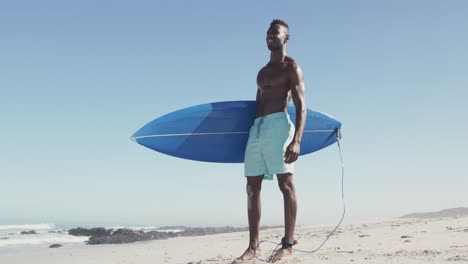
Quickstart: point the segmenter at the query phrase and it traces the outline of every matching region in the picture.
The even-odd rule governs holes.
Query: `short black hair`
[[[289,32],[289,27],[287,23],[284,21],[279,19],[275,19],[271,22],[270,27],[276,24],[281,25],[287,28]]]

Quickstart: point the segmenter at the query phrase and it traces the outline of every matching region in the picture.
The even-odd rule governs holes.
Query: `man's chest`
[[[257,78],[257,82],[260,87],[281,86],[286,86],[288,83],[288,75],[287,68],[285,67],[264,67],[259,73]]]

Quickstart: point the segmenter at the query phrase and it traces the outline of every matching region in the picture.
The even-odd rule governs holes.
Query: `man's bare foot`
[[[292,254],[292,248],[290,247],[288,248],[282,248],[278,250],[277,250],[275,254],[269,257],[268,257],[266,261],[270,263],[273,263],[278,261],[285,257],[291,256]]]
[[[255,249],[249,247],[242,255],[231,263],[232,264],[241,263],[244,261],[246,261],[251,260],[255,258],[255,256],[258,256],[261,251],[259,247],[258,247]]]

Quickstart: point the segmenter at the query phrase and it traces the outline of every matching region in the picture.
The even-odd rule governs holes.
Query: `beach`
[[[282,260],[276,263],[416,263],[468,263],[468,216],[424,219],[396,219],[381,221],[348,224],[344,223],[330,239],[325,243],[321,249],[313,253],[306,253],[295,251],[292,256]],[[157,240],[132,243],[128,244],[64,246],[59,248],[44,248],[24,252],[18,251],[0,253],[0,263],[4,264],[49,263],[78,263],[83,264],[140,263],[230,263],[245,250],[248,240],[248,231],[223,234],[189,237],[181,237],[164,240]],[[293,249],[310,251],[316,249],[334,227],[330,226],[299,226],[296,231],[296,238],[299,242]],[[282,228],[263,230],[260,234],[260,239],[279,242],[283,234]],[[261,247],[262,251],[260,258],[266,258],[276,246],[272,243],[263,243]],[[246,263],[264,263],[257,259]]]
[[[298,240],[291,255],[278,263],[419,263],[468,263],[468,187],[467,153],[468,107],[468,1],[296,1],[292,3],[264,1],[102,1],[3,1],[0,7],[1,129],[0,146],[0,264],[61,264],[230,263],[244,254],[249,244],[248,224],[256,228],[257,212],[261,214],[259,239],[271,241],[261,244],[261,259],[268,258],[285,234],[283,224],[296,229],[285,241]],[[273,122],[272,115],[286,118]],[[336,233],[328,235],[341,220]],[[259,258],[247,263],[263,263]]]

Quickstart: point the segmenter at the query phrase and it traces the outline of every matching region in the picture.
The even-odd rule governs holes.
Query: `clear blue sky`
[[[256,91],[256,73],[270,58],[265,43],[266,31],[271,20],[279,17],[290,24],[291,38],[286,51],[302,65],[305,76],[308,107],[330,114],[343,122],[343,152],[346,166],[345,187],[348,209],[347,222],[392,217],[415,211],[428,211],[468,205],[467,141],[468,57],[468,1],[368,1],[88,1],[5,1],[0,4],[0,183],[0,224],[49,222],[62,223],[168,225],[173,224],[198,225],[247,225],[245,185],[242,165],[211,164],[178,159],[154,152],[130,141],[132,133],[156,117],[181,108],[207,102],[254,99]],[[295,179],[299,201],[298,224],[335,223],[341,214],[340,191],[340,170],[338,149],[334,146],[300,158],[296,165]],[[262,224],[282,224],[282,197],[275,182],[264,182]]]

